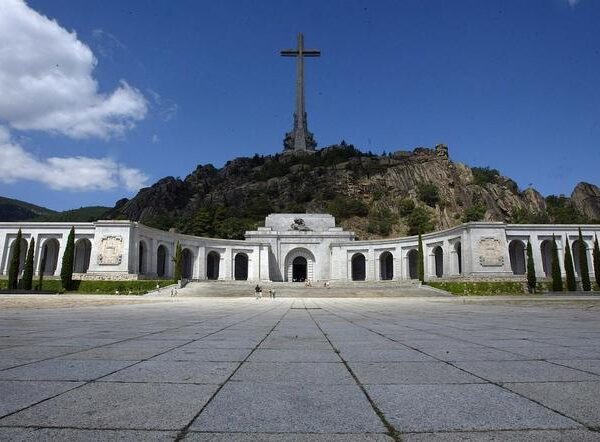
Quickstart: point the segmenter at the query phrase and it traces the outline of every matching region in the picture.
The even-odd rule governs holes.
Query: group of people
[[[261,286],[257,284],[255,288],[255,293],[256,299],[261,299],[262,297],[262,291],[263,291]],[[274,289],[273,288],[269,288],[268,292],[269,296],[271,299],[275,299],[276,295],[276,293]]]

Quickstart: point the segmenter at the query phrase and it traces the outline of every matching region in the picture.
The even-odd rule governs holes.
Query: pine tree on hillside
[[[73,274],[74,256],[75,246],[74,241],[75,234],[74,227],[72,227],[68,236],[67,243],[63,255],[61,271],[61,277],[62,287],[66,290],[71,290],[73,285],[72,278]]]
[[[557,292],[563,291],[563,285],[560,264],[559,260],[558,249],[555,237],[553,234],[552,245],[552,261],[551,265],[552,283],[552,291]]]
[[[595,277],[596,283],[599,289],[600,289],[600,247],[598,241],[597,235],[595,235],[594,245],[593,250],[593,266]]]
[[[34,257],[35,239],[32,236],[27,253],[22,280],[22,288],[26,290],[32,290],[34,267],[33,259]]]
[[[176,245],[175,254],[173,258],[174,266],[174,279],[176,282],[181,280],[182,278],[183,266],[183,262],[182,247],[179,240]]]
[[[578,255],[580,266],[580,276],[582,284],[583,291],[591,291],[591,285],[589,273],[589,269],[587,255],[587,248],[586,244],[583,239],[581,228],[579,228],[578,235],[579,233],[578,244]]]
[[[535,293],[536,289],[536,283],[537,285],[533,256],[531,243],[528,240],[527,247],[527,281],[528,289],[529,293]]]
[[[576,291],[577,287],[575,277],[574,265],[573,262],[570,245],[569,246],[568,236],[566,237],[565,254],[565,263],[566,281],[567,291]]]
[[[20,264],[21,246],[22,234],[21,229],[19,229],[15,240],[12,245],[12,255],[9,267],[8,278],[8,289],[18,289],[18,279],[20,271]],[[22,252],[25,253],[25,251]]]
[[[419,232],[418,238],[417,269],[418,279],[423,283],[425,282],[424,267],[424,258],[422,238],[420,233]]]

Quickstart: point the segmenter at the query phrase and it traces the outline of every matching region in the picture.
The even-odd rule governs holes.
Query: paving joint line
[[[287,306],[286,310],[262,339],[238,365],[231,373],[223,383],[219,385],[215,391],[201,408],[192,418],[187,425],[180,430],[175,438],[175,442],[181,441],[190,431],[191,426],[195,420],[196,420],[215,398],[218,394],[239,370],[242,366],[250,357],[271,334],[275,328],[279,325],[290,309],[290,306]],[[269,310],[269,312],[277,308],[277,306]]]

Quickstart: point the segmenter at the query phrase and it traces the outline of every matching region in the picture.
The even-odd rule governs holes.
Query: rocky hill
[[[30,220],[39,216],[51,215],[56,212],[49,209],[18,200],[4,197],[0,197],[0,221],[6,221],[6,222]]]
[[[423,148],[380,155],[362,152],[344,142],[313,153],[236,158],[220,169],[207,165],[200,165],[184,179],[167,177],[142,190],[131,200],[121,200],[104,216],[137,220],[149,225],[165,229],[173,227],[184,233],[232,238],[241,238],[245,230],[253,228],[271,212],[331,212],[343,227],[354,230],[362,239],[412,234],[450,227],[466,221],[486,220],[541,223],[546,222],[569,223],[599,222],[600,218],[600,188],[590,183],[579,183],[570,197],[554,196],[544,197],[534,189],[520,190],[514,181],[489,168],[474,168],[449,160],[447,146],[439,145],[433,149]]]

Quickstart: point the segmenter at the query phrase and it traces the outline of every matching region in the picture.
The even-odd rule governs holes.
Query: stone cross
[[[302,151],[311,150],[315,150],[316,142],[314,141],[313,134],[308,131],[307,124],[307,117],[305,109],[304,84],[304,57],[320,57],[320,51],[312,49],[305,49],[304,44],[303,33],[298,33],[298,45],[296,49],[287,49],[280,52],[281,56],[288,57],[296,57],[296,104],[294,116],[294,127],[292,132],[286,133],[286,137],[284,141],[285,150]]]

